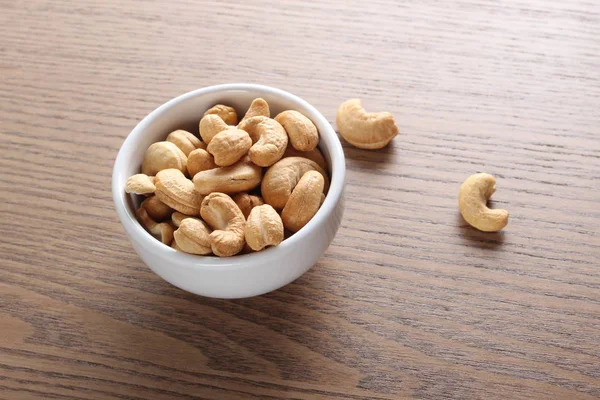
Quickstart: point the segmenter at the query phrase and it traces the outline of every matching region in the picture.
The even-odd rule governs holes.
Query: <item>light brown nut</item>
[[[223,193],[214,192],[205,197],[202,203],[201,210],[201,216],[214,230],[210,235],[210,242],[211,248],[214,254],[221,257],[233,256],[241,251],[245,244],[244,233],[245,219],[240,209],[230,197]]]
[[[193,182],[185,177],[181,171],[174,169],[167,169],[159,172],[155,177],[156,193],[157,198],[170,207],[184,214],[191,215],[199,215],[199,211],[203,196],[195,191]]]
[[[268,167],[281,159],[288,144],[288,137],[286,132],[282,125],[273,119],[262,116],[255,116],[242,121],[237,128],[247,131],[254,143],[248,152],[249,159],[257,165],[264,167]]]
[[[156,196],[152,196],[147,198],[141,203],[140,207],[145,208],[147,212],[152,219],[156,221],[162,221],[170,217],[174,210],[165,204],[160,201]]]
[[[238,125],[238,118],[236,110],[232,107],[220,104],[217,104],[206,111],[203,115],[203,117],[211,114],[218,115],[226,124],[231,125]]]
[[[173,142],[163,141],[154,143],[146,150],[142,166],[142,173],[148,175],[156,175],[159,171],[172,168],[177,169],[186,174],[187,157]]]
[[[171,221],[174,226],[178,228],[183,220],[189,218],[199,219],[199,218],[181,213],[177,211],[176,211],[171,214]]]
[[[177,130],[172,132],[167,136],[166,140],[173,143],[188,157],[189,153],[198,148],[206,148],[206,146],[201,140],[191,133],[187,131],[183,130]]]
[[[324,171],[328,171],[328,166],[326,160],[321,152],[318,147],[310,151],[304,152],[299,151],[289,144],[288,145],[285,152],[283,158],[292,157],[303,157],[311,160],[317,163]]]
[[[207,151],[213,155],[215,164],[219,166],[229,166],[239,161],[248,151],[252,145],[252,141],[249,135],[246,131],[239,129],[227,129],[215,135],[212,139],[207,148]]]
[[[219,192],[231,194],[252,190],[260,184],[262,177],[262,169],[245,158],[231,166],[217,168],[199,172],[193,177],[193,182],[197,192],[206,195],[215,192]]]
[[[268,104],[264,99],[260,98],[255,98],[252,102],[249,108],[244,116],[240,122],[240,123],[245,120],[252,117],[259,116],[270,117],[270,110]]]
[[[187,164],[187,169],[189,176],[193,178],[198,172],[215,168],[219,167],[215,163],[212,155],[207,151],[203,149],[196,149],[189,154]]]
[[[174,238],[177,248],[181,251],[192,254],[203,255],[211,254],[211,241],[210,236],[212,231],[204,221],[196,218],[185,218],[180,223],[179,227],[174,233]]]
[[[263,205],[265,203],[261,197],[243,192],[244,193],[239,193],[232,197],[235,203],[236,203],[244,215],[247,219],[252,209],[257,206]]]
[[[154,193],[156,189],[154,182],[154,176],[150,176],[143,174],[135,174],[129,178],[126,182],[125,189],[126,193],[131,193],[141,195],[148,195]]]
[[[322,174],[316,171],[308,171],[302,177],[291,193],[288,201],[283,209],[281,216],[285,228],[293,232],[296,232],[306,225],[319,209],[324,187],[324,178]]]
[[[268,246],[276,246],[284,239],[284,229],[282,219],[272,206],[267,204],[253,208],[248,218],[245,228],[245,239],[250,248],[255,251],[259,251]]]
[[[341,104],[337,112],[336,121],[340,135],[350,144],[362,149],[379,149],[385,147],[399,132],[392,114],[388,112],[368,113],[362,106],[360,99],[350,99]]]
[[[312,121],[300,112],[293,110],[288,110],[278,114],[274,119],[283,126],[289,137],[289,141],[296,150],[303,151],[310,151],[316,148],[319,141],[319,136],[317,128]]]
[[[329,184],[326,172],[313,161],[302,157],[289,157],[281,160],[268,169],[262,181],[261,187],[261,191],[264,201],[279,210],[283,209],[287,202],[293,190],[304,174],[309,171],[316,171],[323,175],[325,183],[325,188],[328,188]]]
[[[484,232],[495,232],[501,230],[508,224],[509,214],[506,210],[500,209],[489,209],[486,204],[489,199],[496,190],[496,183],[495,179],[492,175],[485,173],[479,173],[471,176],[464,181],[460,188],[459,195],[459,209],[464,219],[472,226]]]
[[[173,234],[174,230],[172,225],[167,222],[158,223],[151,218],[145,208],[141,207],[136,212],[138,220],[143,227],[152,235],[166,245],[170,245],[173,239]]]
[[[201,119],[199,125],[199,131],[200,135],[204,142],[208,145],[214,136],[218,133],[224,130],[232,128],[224,122],[222,118],[217,115],[213,114],[208,114]]]

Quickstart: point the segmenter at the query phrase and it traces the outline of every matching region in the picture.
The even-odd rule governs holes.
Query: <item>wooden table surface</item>
[[[80,0],[0,1],[0,258],[0,398],[5,399],[436,399],[584,399],[600,397],[600,5],[594,0],[469,1],[277,2]],[[375,153],[344,146],[348,167],[346,213],[336,239],[317,265],[294,283],[262,297],[231,301],[202,298],[175,288],[151,272],[135,254],[117,218],[111,198],[111,169],[120,145],[139,120],[168,99],[197,88],[224,82],[262,83],[293,92],[311,102],[334,124],[337,106],[347,98],[360,97],[369,111],[392,111],[402,132],[389,147]],[[457,191],[464,178],[481,170],[494,174],[499,182],[494,204],[511,212],[508,228],[497,234],[481,233],[467,226],[457,212]]]

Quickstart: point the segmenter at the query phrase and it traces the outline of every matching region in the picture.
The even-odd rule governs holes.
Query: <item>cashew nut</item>
[[[202,203],[200,213],[202,217],[214,230],[210,235],[210,243],[212,251],[215,255],[223,257],[232,256],[240,252],[244,246],[244,231],[245,219],[240,209],[230,197],[223,193],[214,192],[205,197]],[[188,220],[184,220],[181,224],[185,224]]]
[[[199,218],[191,216],[176,211],[171,214],[171,220],[172,224],[176,227],[180,227],[181,223],[184,219],[191,218],[198,219],[199,221]]]
[[[313,217],[320,207],[325,182],[322,174],[316,171],[308,171],[302,177],[293,190],[281,214],[281,218],[286,229],[296,232],[306,225]]]
[[[270,117],[270,110],[268,104],[264,99],[260,98],[255,98],[252,102],[249,108],[244,116],[240,122],[240,123],[245,120],[257,116],[261,116]]]
[[[136,213],[139,221],[142,226],[152,235],[163,243],[169,245],[170,245],[173,239],[173,234],[174,230],[172,225],[167,222],[158,223],[151,218],[150,217],[146,209],[140,206]]]
[[[495,185],[496,183],[495,179],[492,175],[485,173],[479,173],[471,176],[464,181],[460,188],[459,195],[459,209],[464,219],[472,226],[484,232],[495,232],[504,228],[508,222],[509,214],[506,210],[500,209],[490,209],[485,205],[496,189]]]
[[[178,169],[167,169],[159,172],[155,177],[156,195],[161,202],[178,211],[188,215],[198,215],[203,196],[194,190],[194,184],[188,179]]]
[[[166,140],[175,144],[187,156],[189,156],[189,153],[198,148],[206,149],[206,146],[201,140],[191,133],[187,131],[183,130],[177,130],[172,132],[167,136]]]
[[[282,158],[288,143],[288,137],[286,132],[282,125],[273,119],[263,116],[257,116],[242,120],[237,128],[247,131],[254,143],[248,152],[249,159],[257,165],[263,167],[267,167],[272,165]]]
[[[132,193],[140,195],[146,195],[154,193],[156,189],[154,182],[154,176],[150,176],[143,174],[136,174],[127,179],[126,183],[125,188],[126,193]]]
[[[174,240],[178,250],[191,254],[206,255],[210,254],[212,252],[210,234],[211,236],[211,230],[205,222],[196,218],[184,218],[180,223],[179,227],[174,233]]]
[[[289,137],[289,141],[296,150],[303,151],[310,151],[316,148],[319,141],[319,136],[317,128],[311,120],[299,112],[294,110],[288,110],[278,114],[274,119],[283,126]]]
[[[243,192],[236,194],[233,198],[234,202],[236,203],[244,215],[247,219],[252,209],[257,206],[263,205],[265,203],[261,197]]]
[[[285,152],[282,158],[293,157],[303,157],[311,160],[317,163],[324,171],[328,171],[328,166],[326,160],[321,152],[317,146],[313,150],[304,152],[294,149],[294,147],[288,144]]]
[[[276,246],[284,239],[284,229],[282,219],[272,206],[267,204],[254,207],[249,215],[245,228],[245,239],[248,245],[252,250],[257,251],[261,250],[267,246]]]
[[[173,213],[173,209],[168,206],[162,202],[155,196],[150,196],[141,203],[140,208],[144,208],[152,219],[156,221],[162,221],[168,218]]]
[[[212,155],[207,151],[203,149],[196,149],[189,154],[187,164],[187,169],[189,176],[193,178],[198,172],[207,170],[217,168]]]
[[[324,178],[324,187],[328,188],[329,185],[326,172],[314,161],[300,157],[289,157],[281,160],[268,169],[262,181],[261,187],[261,191],[264,201],[279,210],[283,209],[288,201],[293,190],[304,174],[309,171],[318,171]]]
[[[249,135],[246,131],[239,129],[227,129],[216,134],[211,140],[207,148],[208,152],[213,155],[215,164],[219,166],[229,166],[240,160],[248,151],[252,145],[252,141]]]
[[[198,172],[193,178],[193,182],[197,192],[204,195],[207,195],[213,192],[219,192],[231,194],[251,190],[260,184],[262,177],[262,168],[250,162],[246,157],[237,163],[231,166],[212,169]]]
[[[154,175],[158,172],[165,169],[174,168],[186,173],[187,156],[174,143],[166,141],[157,142],[149,146],[145,153],[142,165],[142,173],[148,175]]]
[[[204,142],[208,145],[214,136],[218,133],[224,130],[232,128],[232,127],[226,124],[221,117],[215,114],[208,114],[201,119],[199,123],[199,132]]]
[[[362,106],[360,99],[350,99],[341,104],[337,112],[336,122],[340,134],[346,141],[352,145],[362,149],[379,149],[385,147],[399,132],[391,113],[387,112],[371,113],[367,113]]]
[[[206,111],[203,115],[203,117],[211,114],[218,115],[226,124],[231,125],[237,125],[238,121],[237,111],[232,107],[220,104],[217,104]]]

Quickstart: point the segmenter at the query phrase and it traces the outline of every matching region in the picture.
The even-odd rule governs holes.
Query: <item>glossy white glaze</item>
[[[307,102],[296,96],[284,91],[266,86],[250,84],[226,84],[204,88],[187,93],[168,102],[156,109],[140,122],[127,137],[119,152],[114,165],[112,183],[113,197],[117,213],[134,248],[144,262],[157,274],[170,283],[186,291],[205,296],[221,298],[239,298],[260,295],[279,288],[295,280],[312,267],[331,243],[340,225],[343,213],[343,193],[345,177],[345,160],[343,151],[337,135],[325,117]],[[253,99],[263,97],[270,104],[272,116],[286,109],[294,109],[308,116],[316,125],[321,135],[320,148],[329,164],[331,176],[331,185],[325,201],[315,217],[301,230],[278,246],[256,253],[226,258],[194,256],[178,252],[156,240],[141,227],[135,217],[134,200],[123,190],[128,177],[138,172],[146,149],[150,144],[163,139],[174,129],[196,126],[204,111],[216,103],[232,105],[241,117]]]

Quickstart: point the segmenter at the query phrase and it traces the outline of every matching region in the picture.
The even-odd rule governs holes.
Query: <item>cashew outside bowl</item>
[[[509,217],[508,211],[501,209],[489,209],[486,204],[496,189],[496,180],[492,175],[485,173],[477,173],[467,178],[460,187],[459,194],[459,209],[464,219],[472,226],[484,232],[496,232],[501,230],[507,225]]]
[[[363,107],[360,99],[351,99],[342,103],[337,112],[336,121],[340,134],[347,142],[356,147],[363,149],[368,149],[372,150],[384,148],[399,132],[398,128],[391,113],[387,112],[381,112],[375,113],[366,111]]]
[[[120,149],[114,164],[112,184],[115,208],[128,238],[144,263],[163,279],[184,290],[200,295],[221,298],[239,298],[260,295],[279,288],[298,278],[315,264],[331,243],[339,227],[343,213],[343,193],[345,174],[345,160],[342,148],[336,133],[324,116],[307,102],[285,91],[265,86],[250,84],[227,84],[200,89],[183,95],[169,101],[152,112],[135,127],[125,140]],[[328,164],[331,184],[324,202],[310,222],[296,233],[276,246],[267,248],[259,252],[224,258],[186,254],[159,242],[142,227],[136,218],[136,209],[143,198],[125,193],[125,184],[128,178],[138,172],[146,149],[153,143],[164,140],[167,134],[178,129],[192,130],[198,124],[203,112],[217,104],[225,104],[234,108],[238,115],[244,115],[250,104],[255,98],[263,98],[268,102],[272,116],[291,109],[301,112],[313,122],[320,133],[319,148]]]

